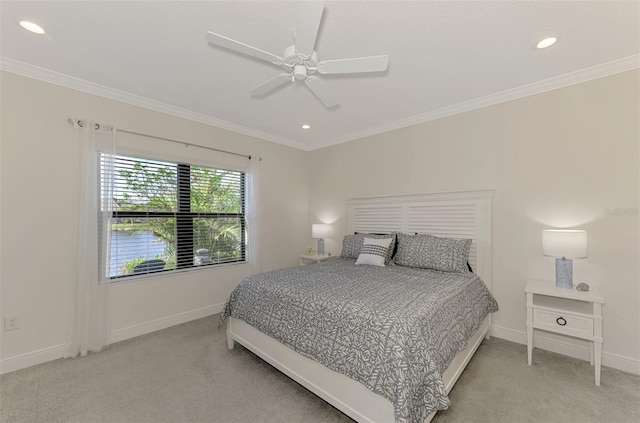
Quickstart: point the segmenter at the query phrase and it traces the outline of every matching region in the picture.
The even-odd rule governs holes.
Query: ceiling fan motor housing
[[[308,58],[298,53],[295,48],[295,45],[292,45],[285,48],[283,55],[284,63],[290,65],[304,64],[308,67],[314,68],[318,62],[318,58],[317,54],[314,50],[310,58]]]

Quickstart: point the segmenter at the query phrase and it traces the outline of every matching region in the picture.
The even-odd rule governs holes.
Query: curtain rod
[[[161,140],[185,145],[185,147],[196,147],[237,156],[244,157],[250,160],[253,159],[251,155],[244,154],[210,147],[186,142],[167,138],[153,135],[147,134],[121,129],[116,128],[115,131],[120,132],[152,138]],[[67,123],[73,124],[77,123],[82,128],[85,122],[81,120],[74,120],[73,118],[69,118]],[[96,123],[96,129],[99,129],[99,125]],[[261,161],[261,158],[258,160]]]

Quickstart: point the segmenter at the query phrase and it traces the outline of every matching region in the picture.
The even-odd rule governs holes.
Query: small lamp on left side
[[[317,251],[319,255],[325,255],[324,246],[324,239],[330,237],[331,227],[329,224],[312,224],[312,238],[318,239],[318,246]]]

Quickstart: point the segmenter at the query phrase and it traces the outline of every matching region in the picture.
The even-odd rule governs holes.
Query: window
[[[246,261],[245,218],[245,172],[121,156],[116,156],[112,159],[114,174],[110,238],[107,244],[110,251],[102,253],[102,257],[108,257],[107,273],[110,278],[119,278],[138,274]],[[106,162],[104,154],[101,158],[101,175],[105,175]]]

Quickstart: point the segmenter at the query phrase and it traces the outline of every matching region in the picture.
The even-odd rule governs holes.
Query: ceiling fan
[[[336,107],[338,103],[319,76],[325,74],[345,74],[386,71],[388,64],[388,55],[383,55],[320,61],[314,48],[324,8],[324,1],[298,1],[298,7],[296,29],[294,33],[294,44],[285,48],[282,57],[232,39],[210,31],[206,33],[206,38],[209,43],[263,60],[284,68],[285,72],[278,75],[258,86],[250,91],[251,95],[257,97],[266,96],[280,86],[297,81],[303,81],[310,90],[326,108]]]

